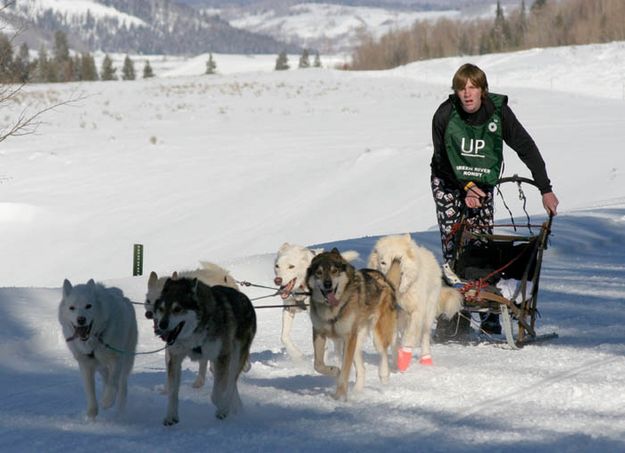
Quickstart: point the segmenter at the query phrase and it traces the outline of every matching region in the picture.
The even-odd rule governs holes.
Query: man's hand
[[[543,205],[548,214],[555,216],[557,215],[557,207],[559,202],[556,196],[553,192],[549,192],[542,195],[542,199]]]
[[[472,185],[466,192],[465,200],[465,204],[470,208],[478,208],[482,206],[481,200],[486,197],[485,192],[476,185]]]

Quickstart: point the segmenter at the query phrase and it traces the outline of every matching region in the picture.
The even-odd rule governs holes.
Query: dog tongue
[[[334,307],[338,305],[338,301],[339,302],[334,293],[335,292],[331,292],[327,293],[327,299],[329,304]]]
[[[292,291],[295,284],[296,279],[292,279],[282,290],[280,293],[280,295],[283,300],[288,298],[291,294],[291,290]]]

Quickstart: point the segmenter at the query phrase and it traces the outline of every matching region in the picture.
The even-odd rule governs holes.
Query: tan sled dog
[[[285,306],[282,315],[282,325],[281,340],[289,356],[297,360],[302,359],[303,354],[291,339],[291,332],[294,319],[296,314],[305,311],[310,302],[306,280],[306,272],[314,256],[321,253],[324,249],[312,249],[299,245],[286,242],[279,248],[274,262],[275,284],[280,287],[279,292]],[[342,255],[349,263],[360,257],[356,251],[343,251]]]
[[[356,377],[355,390],[360,391],[364,387],[365,371],[362,353],[363,341],[371,329],[373,336],[374,344],[380,356],[379,376],[382,383],[387,383],[389,377],[388,348],[394,339],[396,318],[394,290],[381,272],[369,269],[357,270],[343,258],[336,248],[331,251],[322,253],[313,258],[307,273],[307,282],[311,292],[310,316],[313,328],[314,366],[319,373],[337,377],[337,388],[333,398],[347,400],[348,383],[352,362],[356,368]],[[324,357],[326,338],[342,340],[343,345],[342,364],[340,369],[325,364]]]
[[[174,274],[179,277],[197,278],[204,283],[210,286],[219,285],[230,287],[234,289],[239,289],[235,279],[231,276],[227,270],[213,263],[202,261],[200,269],[178,272]],[[146,318],[153,319],[154,304],[157,298],[159,297],[167,277],[158,278],[157,273],[153,272],[149,276],[148,289],[144,305]],[[201,388],[205,383],[208,365],[207,360],[200,358],[198,375],[192,386],[195,388]],[[169,361],[169,352],[166,350],[166,368]]]
[[[420,344],[421,350],[420,363],[427,365],[432,365],[430,342],[433,324],[438,315],[443,314],[449,319],[460,310],[463,296],[456,290],[442,285],[441,269],[432,252],[416,244],[408,234],[387,236],[378,240],[368,260],[368,266],[384,273],[396,289],[397,302],[401,309],[398,325],[398,340],[402,343],[398,349],[397,364],[399,371],[405,371],[409,366],[412,356],[412,349]]]

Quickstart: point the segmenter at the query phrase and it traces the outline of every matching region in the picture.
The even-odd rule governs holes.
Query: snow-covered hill
[[[442,17],[454,18],[459,16],[459,11],[433,11],[419,12],[366,7],[358,7],[330,4],[307,3],[294,5],[285,10],[275,9],[248,13],[235,10],[222,12],[223,17],[229,20],[230,24],[238,28],[270,35],[282,41],[294,43],[302,47],[313,48],[325,53],[332,53],[349,51],[357,45],[365,33],[376,38],[392,30],[408,28],[417,20],[435,20]]]
[[[0,10],[0,22],[7,31],[20,31],[14,38],[16,44],[26,43],[33,49],[38,50],[42,45],[50,49],[54,46],[54,32],[63,31],[68,35],[71,47],[76,50],[100,50],[108,52],[178,54],[195,54],[209,51],[239,53],[276,53],[284,49],[295,51],[300,48],[279,42],[269,36],[235,28],[216,16],[206,15],[195,9],[172,1],[146,0],[22,0],[10,3]]]

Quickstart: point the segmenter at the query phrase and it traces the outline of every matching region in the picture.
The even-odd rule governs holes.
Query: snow
[[[453,58],[416,63],[390,71],[355,73],[322,69],[243,72],[246,56],[218,76],[201,76],[202,68],[189,66],[189,73],[143,81],[26,86],[17,103],[5,103],[0,125],[4,129],[21,110],[69,99],[77,100],[45,114],[36,133],[5,140],[0,147],[0,304],[3,338],[0,347],[0,449],[15,451],[295,451],[621,451],[625,449],[625,311],[625,161],[620,151],[625,138],[624,43],[549,49],[467,58],[489,73],[492,91],[509,94],[513,110],[538,143],[561,203],[541,276],[539,333],[557,332],[560,338],[514,351],[494,345],[434,344],[432,368],[414,362],[405,374],[393,374],[387,387],[378,382],[373,345],[366,345],[367,378],[364,391],[345,403],[332,400],[333,380],[313,372],[310,322],[305,314],[296,316],[293,340],[307,354],[303,362],[292,362],[279,343],[281,309],[257,309],[259,330],[252,347],[252,369],[239,380],[245,413],[223,421],[216,420],[210,398],[211,380],[200,390],[191,388],[197,365],[184,362],[179,425],[162,427],[166,401],[160,391],[165,380],[164,353],[138,355],[130,381],[129,405],[125,415],[103,410],[94,423],[85,420],[85,399],[77,366],[66,347],[56,316],[63,278],[78,284],[92,278],[120,288],[134,301],[142,303],[147,277],[131,277],[133,243],[145,244],[144,270],[163,273],[196,267],[201,259],[225,265],[237,279],[271,286],[273,254],[283,242],[358,250],[365,259],[378,235],[406,232],[439,255],[440,248],[429,184],[431,114],[448,93],[451,75],[463,59]],[[137,305],[140,335],[138,351],[150,351],[163,346]],[[528,174],[511,150],[506,151],[507,174]],[[528,207],[536,222],[545,218],[535,193]],[[244,289],[252,299],[272,292],[259,288]],[[279,303],[274,297],[255,301],[257,306]],[[506,210],[498,205],[497,217],[506,218]]]
[[[114,8],[102,4],[92,0],[19,0],[16,4],[17,11],[29,17],[41,15],[47,10],[52,10],[56,13],[71,19],[84,20],[89,13],[94,19],[117,19],[122,24],[128,27],[131,25],[138,26],[147,26],[144,21],[134,16],[121,12]]]
[[[287,38],[292,35],[296,35],[305,40],[324,36],[331,39],[355,32],[360,28],[373,32],[377,38],[390,30],[410,27],[416,20],[435,20],[439,18],[454,18],[459,16],[459,11],[423,11],[419,12],[403,11],[382,8],[358,7],[319,3],[293,5],[288,8],[288,15],[281,15],[279,11],[272,10],[264,11],[254,14],[245,14],[241,17],[230,21],[231,25],[239,28],[261,32],[265,32],[280,29],[283,38]]]

